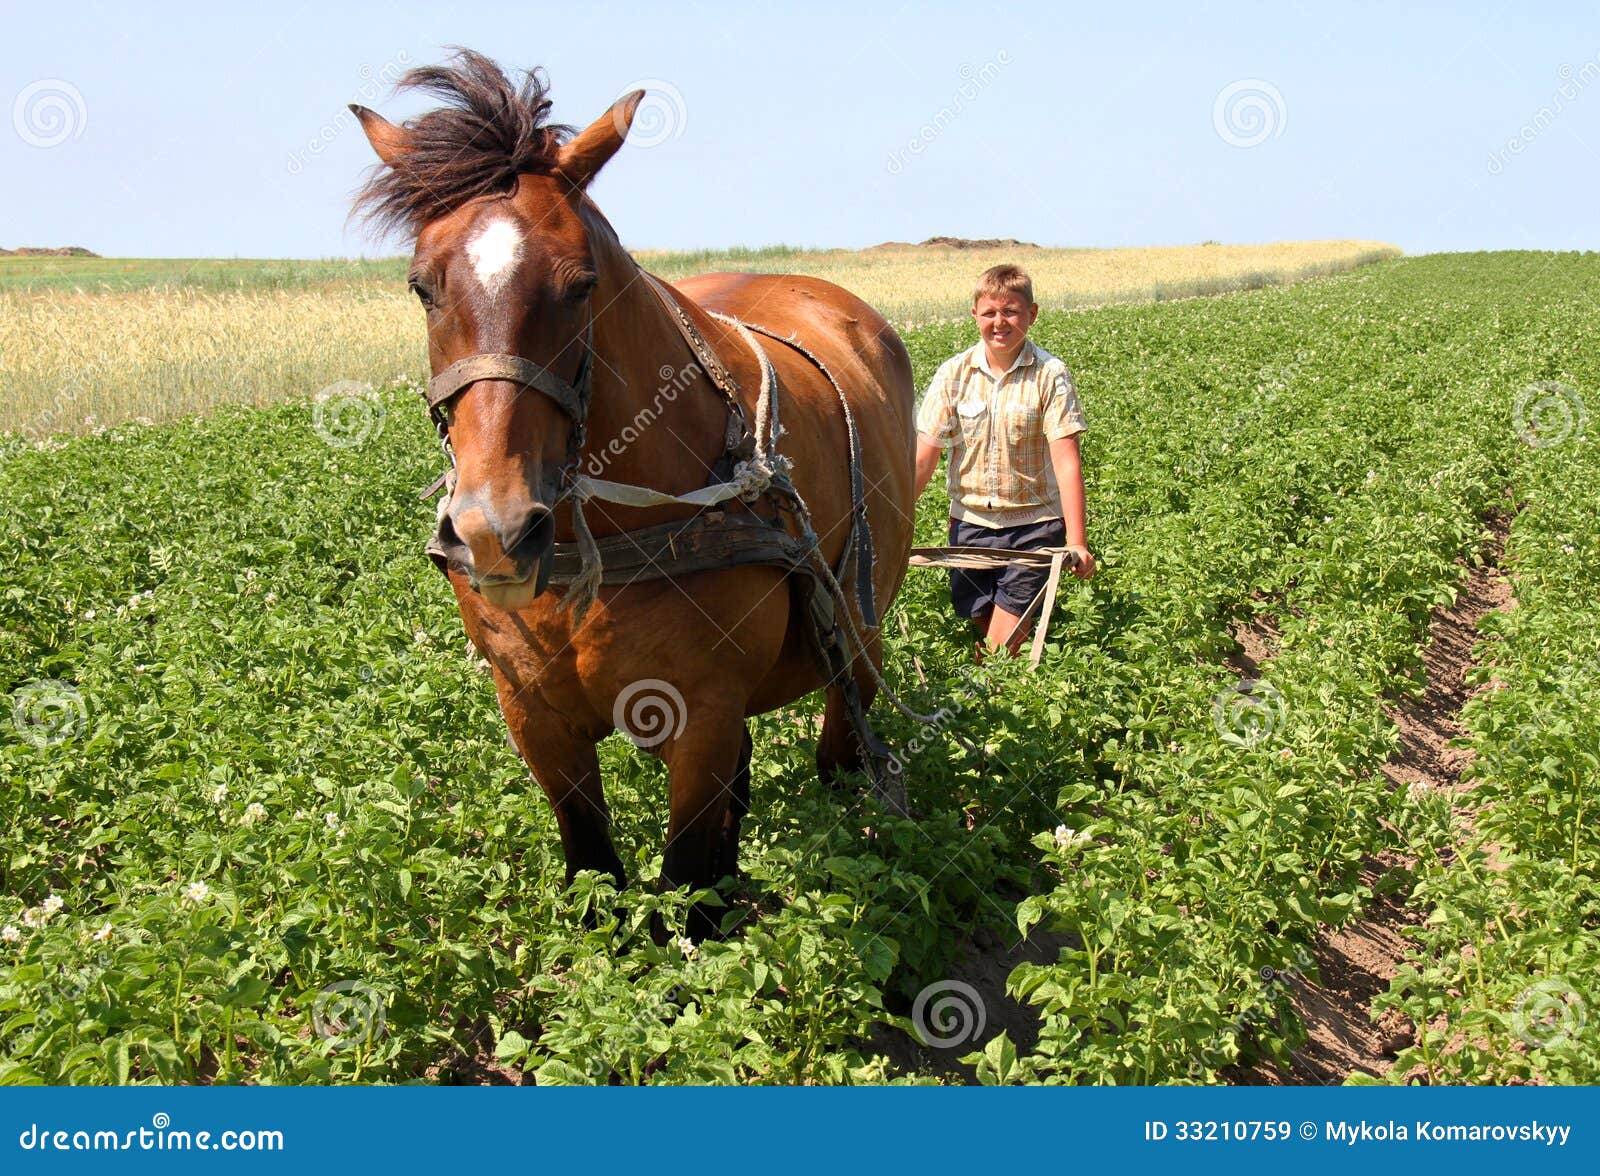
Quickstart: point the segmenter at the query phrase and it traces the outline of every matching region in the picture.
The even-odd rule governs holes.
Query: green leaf
[[[496,1045],[495,1052],[496,1059],[502,1062],[511,1062],[525,1055],[531,1047],[531,1043],[519,1033],[513,1030],[507,1030],[500,1038]]]

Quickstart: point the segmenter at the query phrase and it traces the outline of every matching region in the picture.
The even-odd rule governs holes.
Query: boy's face
[[[1025,303],[1018,294],[1002,293],[994,295],[983,295],[978,298],[972,310],[984,344],[998,354],[1006,354],[1020,347],[1029,329],[1036,319],[1039,311],[1037,303]]]

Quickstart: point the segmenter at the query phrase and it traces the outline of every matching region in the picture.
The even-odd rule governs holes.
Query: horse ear
[[[560,148],[558,166],[563,175],[577,187],[586,187],[603,166],[621,146],[628,132],[639,104],[645,96],[645,90],[635,90],[619,99],[607,112]]]
[[[382,162],[392,166],[412,150],[413,145],[410,133],[385,119],[374,111],[357,104],[352,104],[348,107],[358,119],[369,142]]]

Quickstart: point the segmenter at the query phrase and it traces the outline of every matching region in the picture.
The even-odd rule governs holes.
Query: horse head
[[[364,107],[351,106],[382,164],[362,190],[357,203],[384,227],[403,229],[416,239],[408,283],[426,311],[432,382],[430,399],[455,456],[455,484],[440,523],[440,540],[476,590],[499,608],[520,608],[546,587],[555,528],[552,511],[566,488],[581,444],[593,361],[592,336],[601,271],[588,231],[597,217],[584,189],[622,144],[644,91],[631,92],[582,132],[550,124],[546,83],[536,69],[517,88],[490,59],[460,49],[449,66],[411,70],[399,86],[438,94],[447,104],[399,127]]]

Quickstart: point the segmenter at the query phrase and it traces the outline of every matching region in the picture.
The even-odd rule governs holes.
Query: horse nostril
[[[554,525],[552,512],[543,506],[533,505],[516,525],[509,527],[501,537],[505,551],[521,568],[544,557],[553,539]]]
[[[436,533],[440,545],[448,551],[460,551],[466,547],[457,532],[452,518],[448,511],[440,512]]]

